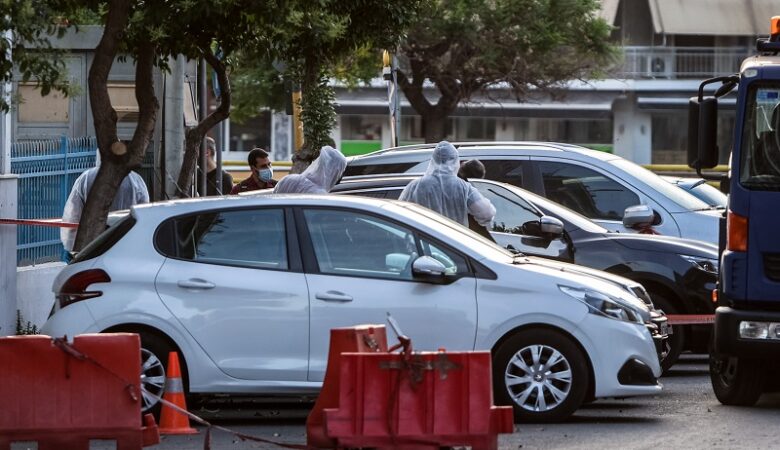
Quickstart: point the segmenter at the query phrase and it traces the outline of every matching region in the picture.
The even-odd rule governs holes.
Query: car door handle
[[[177,284],[179,287],[187,289],[196,289],[205,290],[214,288],[216,286],[215,284],[205,280],[197,278],[194,278],[186,280],[179,280]]]
[[[353,299],[353,297],[337,291],[328,291],[324,293],[321,292],[316,294],[315,298],[320,300],[334,302],[351,302]]]

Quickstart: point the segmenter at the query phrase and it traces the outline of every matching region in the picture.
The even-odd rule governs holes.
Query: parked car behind
[[[488,180],[472,179],[471,183],[496,207],[496,216],[488,230],[499,245],[527,254],[558,259],[617,274],[644,285],[655,307],[669,314],[713,314],[715,305],[710,299],[717,280],[718,258],[717,247],[704,242],[670,237],[611,232],[577,213],[537,195],[511,185]],[[353,177],[336,186],[332,192],[392,199],[397,198],[404,186],[419,175],[402,175],[381,177]],[[668,342],[668,354],[662,359],[662,367],[666,370],[674,364],[682,350],[690,349],[706,352],[711,326],[676,326]],[[562,232],[554,233],[544,227],[553,221],[560,221]]]
[[[41,331],[54,336],[120,331],[140,333],[143,351],[142,383],[153,395],[144,395],[144,409],[152,409],[164,388],[166,355],[173,350],[180,352],[186,390],[193,394],[305,394],[319,391],[326,367],[330,328],[384,322],[389,311],[420,350],[490,350],[493,354],[495,399],[514,406],[517,418],[526,421],[564,420],[587,399],[655,394],[662,390],[656,379],[662,373],[649,327],[650,309],[633,291],[621,288],[622,279],[604,273],[599,279],[562,265],[542,264],[507,251],[454,222],[413,204],[346,196],[287,196],[274,194],[173,201],[137,207],[78,254],[55,280],[56,309]]]
[[[717,188],[709,184],[703,178],[690,178],[671,176],[663,176],[662,178],[688,192],[701,200],[711,207],[724,210],[727,206],[728,196]]]
[[[650,206],[656,214],[654,228],[661,234],[705,241],[717,245],[720,213],[692,195],[672,185],[641,166],[614,155],[569,144],[533,142],[490,142],[486,143],[456,143],[462,159],[479,159],[486,167],[486,178],[518,186],[563,205],[614,231],[633,232],[633,228],[623,225],[624,213],[627,208],[641,204]],[[382,150],[350,159],[344,176],[400,173],[421,173],[425,172],[434,144],[423,144]]]

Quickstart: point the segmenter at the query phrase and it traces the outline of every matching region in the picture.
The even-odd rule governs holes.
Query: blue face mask
[[[258,177],[261,181],[265,182],[269,182],[273,177],[273,169],[271,168],[264,168],[266,169],[262,169],[258,170]]]

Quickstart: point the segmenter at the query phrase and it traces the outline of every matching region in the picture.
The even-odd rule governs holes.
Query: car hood
[[[539,257],[530,256],[526,256],[522,258],[524,264],[530,264],[555,270],[556,272],[573,274],[597,279],[612,286],[622,292],[620,298],[634,307],[641,312],[643,317],[650,312],[651,307],[638,297],[638,292],[645,293],[644,288],[637,282],[623,277],[606,272],[600,270]]]
[[[701,241],[668,236],[648,235],[644,235],[632,233],[609,233],[608,238],[612,241],[631,249],[636,250],[670,253],[714,259],[718,259],[718,247],[712,243]]]

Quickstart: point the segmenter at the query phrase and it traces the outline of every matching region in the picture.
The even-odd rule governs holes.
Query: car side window
[[[640,204],[640,198],[634,193],[615,181],[593,170],[573,164],[545,161],[539,161],[538,166],[542,176],[546,198],[551,200],[588,217],[592,219],[613,220],[622,220],[625,208],[631,206]]]
[[[320,273],[347,276],[357,276],[406,280],[412,280],[411,262],[418,257],[417,248],[414,234],[411,230],[393,223],[368,215],[354,212],[335,210],[311,209],[303,211]]]
[[[260,209],[258,210],[243,210],[219,211],[176,218],[173,225],[175,245],[169,247],[176,253],[172,257],[197,262],[241,266],[245,267],[288,270],[288,258],[284,211],[280,209]]]
[[[496,209],[496,214],[491,225],[490,231],[506,233],[523,234],[523,224],[532,221],[538,221],[541,216],[536,209],[523,199],[504,188],[485,183],[475,183],[475,185],[482,195],[488,199],[493,204]]]
[[[523,187],[523,165],[524,161],[520,160],[494,160],[484,159],[480,161],[484,164],[486,170],[486,174],[484,178],[491,180],[508,183],[519,187]]]
[[[424,255],[432,257],[442,263],[445,267],[445,274],[450,275],[465,275],[469,274],[469,268],[466,259],[460,255],[428,240],[424,238],[420,240]]]

